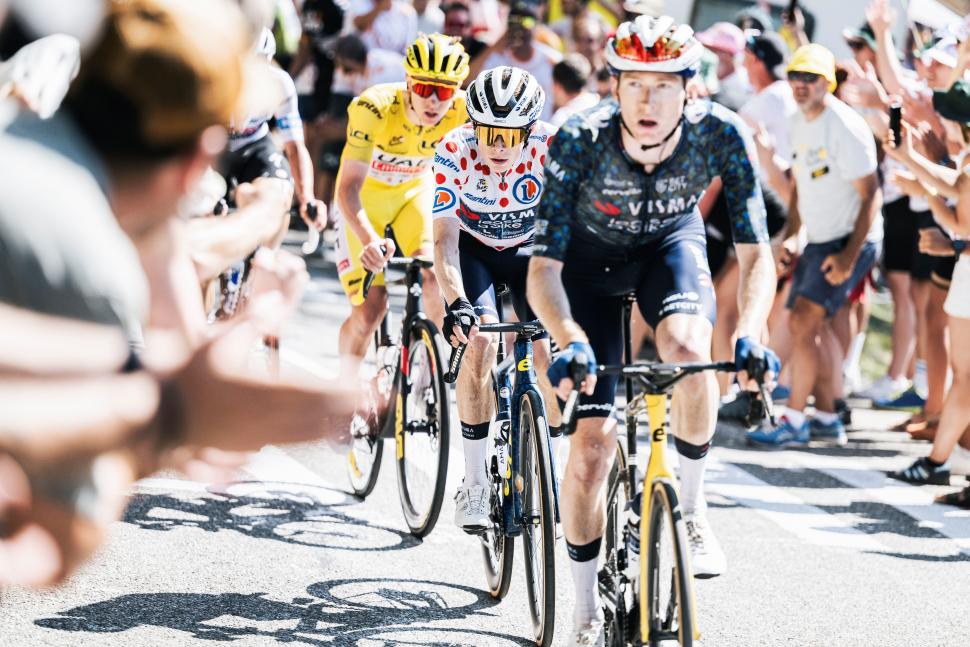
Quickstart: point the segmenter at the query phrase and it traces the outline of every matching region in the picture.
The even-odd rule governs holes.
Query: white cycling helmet
[[[276,44],[274,35],[270,29],[263,27],[255,42],[253,50],[256,55],[265,57],[270,60],[276,55]]]
[[[634,21],[622,23],[617,29],[615,36],[608,41],[605,52],[608,65],[614,74],[625,71],[656,72],[676,73],[690,78],[697,71],[704,48],[694,35],[693,29],[687,24],[677,25],[671,16],[662,16],[655,18],[648,16],[639,16]]]
[[[545,93],[533,75],[524,70],[515,67],[501,66],[481,72],[468,88],[466,106],[471,121],[476,124],[506,128],[517,128],[528,127],[536,121],[542,113],[545,101]]]

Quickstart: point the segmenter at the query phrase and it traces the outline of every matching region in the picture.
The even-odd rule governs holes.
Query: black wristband
[[[453,302],[453,303],[449,305],[448,310],[452,311],[464,309],[473,310],[473,306],[467,298],[463,297],[460,297]]]

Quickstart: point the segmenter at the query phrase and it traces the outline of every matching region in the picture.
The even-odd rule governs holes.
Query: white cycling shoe
[[[455,496],[456,507],[455,518],[455,524],[467,533],[476,534],[483,532],[489,525],[488,489],[478,484],[470,486],[460,486]]]
[[[604,647],[605,643],[605,624],[602,618],[598,618],[585,625],[575,625],[566,643],[566,647]]]
[[[702,513],[696,513],[692,515],[685,515],[685,522],[691,556],[691,562],[694,577],[701,579],[712,578],[723,574],[727,569],[726,557],[719,543],[708,522],[706,515]]]

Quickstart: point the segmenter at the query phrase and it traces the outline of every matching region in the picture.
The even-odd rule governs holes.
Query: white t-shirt
[[[419,33],[429,34],[442,32],[444,21],[444,15],[437,2],[429,2],[423,14],[417,14],[417,26]]]
[[[789,125],[791,120],[798,111],[798,107],[793,97],[791,88],[787,81],[779,80],[766,87],[745,102],[738,112],[746,122],[760,123],[771,136],[774,142],[776,153],[783,159],[791,159],[791,151],[789,141]]]
[[[384,49],[403,54],[406,48],[417,36],[417,13],[409,3],[402,0],[393,0],[390,9],[379,14],[366,32],[360,32],[353,26],[354,18],[369,13],[374,7],[373,0],[352,0],[350,8],[344,19],[344,33],[358,33],[369,49]]]
[[[404,57],[400,54],[388,50],[378,49],[368,51],[365,74],[349,76],[339,70],[335,70],[331,91],[335,93],[358,96],[370,87],[380,84],[401,82],[405,80],[404,63]]]
[[[792,151],[792,170],[798,193],[798,209],[809,243],[829,242],[849,235],[854,228],[861,204],[861,199],[852,182],[877,171],[876,145],[866,121],[850,107],[830,94],[826,100],[826,107],[820,115],[809,123],[800,110],[791,120],[790,139]],[[879,240],[882,236],[882,217],[878,213],[869,234],[869,240]]]
[[[485,61],[482,69],[489,69],[500,66],[509,66],[524,69],[535,77],[539,85],[550,94],[552,86],[552,67],[562,59],[562,54],[544,44],[533,42],[533,56],[527,61],[521,61],[516,58],[507,50],[493,52]],[[550,121],[553,112],[551,100],[547,100],[540,118],[544,121]]]
[[[534,235],[535,213],[544,184],[543,167],[549,144],[557,128],[539,120],[535,126],[526,143],[515,166],[503,175],[497,175],[484,163],[471,125],[467,124],[453,130],[445,136],[436,148],[433,167],[436,185],[433,207],[433,219],[452,218],[458,219],[460,228],[485,245],[500,250],[525,244],[530,247]]]
[[[591,108],[596,105],[601,101],[600,96],[594,93],[584,90],[566,104],[555,110],[550,122],[555,128],[561,127],[570,116],[578,112]]]

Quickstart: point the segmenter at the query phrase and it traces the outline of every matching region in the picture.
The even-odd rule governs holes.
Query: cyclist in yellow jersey
[[[385,228],[389,223],[404,256],[433,256],[431,213],[435,183],[430,171],[436,146],[446,133],[467,121],[464,92],[458,88],[467,75],[469,59],[458,39],[438,34],[420,35],[406,51],[406,82],[373,86],[354,99],[348,110],[348,134],[337,178],[334,217],[338,233],[336,246],[338,275],[353,308],[340,330],[339,346],[342,357],[363,357],[370,338],[384,314],[387,296],[379,273],[366,301],[361,293],[365,271],[380,272],[396,250],[393,240],[384,238]],[[424,272],[425,310],[440,326],[444,314],[443,303],[432,271]]]

